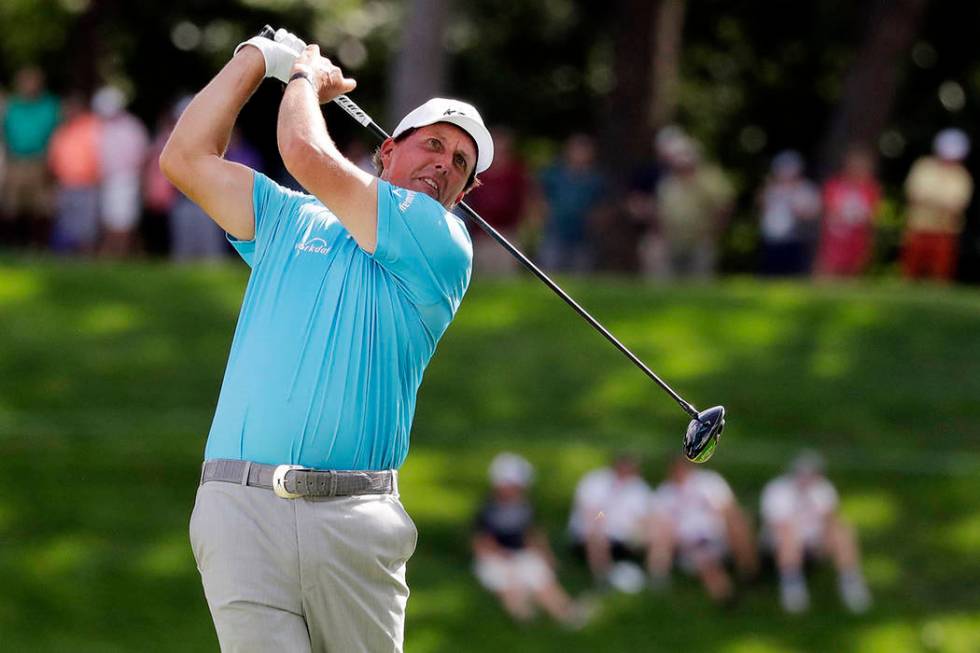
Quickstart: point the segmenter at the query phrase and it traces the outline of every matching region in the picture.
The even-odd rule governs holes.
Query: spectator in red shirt
[[[494,145],[494,162],[492,167],[480,175],[482,183],[467,197],[467,203],[483,218],[509,240],[514,241],[518,235],[518,230],[524,214],[530,188],[529,177],[525,165],[514,148],[514,139],[511,131],[504,128],[491,129]],[[497,243],[476,227],[473,240],[474,250],[474,267],[479,273],[498,275],[511,275],[517,270],[518,262]]]
[[[100,120],[88,109],[84,98],[74,94],[64,102],[65,122],[55,130],[49,145],[48,164],[56,182],[56,212],[51,244],[55,250],[67,253],[93,253],[98,242],[99,226],[99,187],[101,179],[101,171],[99,145],[101,136]]]
[[[817,276],[836,277],[851,277],[861,275],[870,260],[874,241],[874,221],[881,198],[881,188],[875,177],[874,161],[870,151],[863,147],[853,147],[846,154],[842,170],[825,182],[823,188],[824,215],[816,270]]]

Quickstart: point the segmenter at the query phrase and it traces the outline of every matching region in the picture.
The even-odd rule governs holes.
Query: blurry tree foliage
[[[599,134],[606,161],[621,180],[636,160],[650,155],[650,137],[658,125],[676,121],[702,141],[706,153],[729,169],[741,192],[740,219],[753,220],[752,196],[775,152],[790,147],[800,150],[815,170],[818,160],[833,162],[842,145],[856,138],[879,146],[883,182],[894,197],[913,159],[929,150],[932,135],[943,126],[960,126],[980,142],[974,119],[980,99],[980,67],[975,52],[975,30],[980,21],[980,3],[928,2],[924,0],[822,0],[818,2],[773,2],[765,0],[466,0],[169,0],[165,3],[116,0],[0,0],[0,87],[7,88],[17,67],[32,61],[44,65],[56,90],[87,89],[110,79],[133,91],[135,111],[150,123],[179,95],[199,89],[227,59],[234,45],[266,23],[285,26],[322,45],[325,54],[341,62],[359,81],[355,99],[389,128],[403,108],[417,99],[412,93],[447,92],[478,104],[490,123],[511,125],[536,162],[545,160],[566,135],[580,130]],[[269,119],[278,102],[278,91],[267,83],[242,114],[244,130],[271,158],[275,156],[274,131]],[[326,116],[340,142],[362,136],[362,132],[329,108]],[[980,225],[971,219],[973,251],[980,262]]]

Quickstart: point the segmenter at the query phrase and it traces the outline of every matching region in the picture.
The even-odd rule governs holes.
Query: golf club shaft
[[[637,356],[559,286],[543,271],[465,203],[461,203],[459,207],[466,217],[476,224],[544,283],[661,388],[671,396],[690,417],[698,418],[698,410],[686,401],[655,373]],[[368,129],[379,140],[389,139],[389,134],[382,128],[348,96],[341,95],[332,100],[357,122]],[[274,32],[268,25],[259,35],[269,38],[274,37]]]

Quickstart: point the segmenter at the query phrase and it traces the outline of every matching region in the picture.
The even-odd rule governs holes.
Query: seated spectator
[[[679,457],[671,466],[668,479],[657,488],[652,504],[650,526],[650,546],[646,563],[654,588],[666,585],[675,559],[682,569],[699,577],[710,597],[717,602],[730,601],[734,595],[734,584],[724,565],[730,556],[745,576],[754,574],[758,566],[751,529],[728,484],[717,472],[699,468]]]
[[[558,583],[554,573],[555,559],[546,537],[534,525],[534,511],[525,493],[534,472],[530,464],[520,456],[510,453],[500,453],[492,462],[489,471],[493,491],[477,516],[472,543],[475,560],[475,572],[482,585],[497,596],[506,610],[515,620],[526,621],[532,618],[538,605],[559,622],[571,626],[583,625],[585,610],[573,601]]]
[[[612,466],[594,470],[583,477],[576,488],[569,528],[573,546],[577,552],[585,556],[594,579],[602,586],[614,580],[620,575],[610,576],[616,562],[643,562],[647,545],[647,521],[652,493],[649,486],[640,475],[638,460],[631,455],[623,454],[617,456]]]
[[[99,119],[87,109],[84,97],[72,95],[64,103],[65,120],[52,135],[47,161],[56,181],[56,206],[54,227],[52,233],[52,248],[58,252],[91,254],[95,251],[99,235],[99,186],[101,177],[99,145],[101,136]]]
[[[530,178],[523,162],[515,149],[513,134],[505,128],[492,128],[491,132],[494,144],[494,163],[492,167],[480,175],[481,184],[471,192],[466,201],[483,219],[512,243],[516,243],[519,235],[518,230],[525,213],[530,185]],[[477,226],[470,224],[474,251],[474,268],[477,273],[502,276],[513,275],[520,265],[517,259]]]
[[[839,573],[839,593],[844,604],[851,612],[862,613],[870,607],[871,597],[861,572],[858,545],[854,531],[838,514],[838,495],[833,486],[823,475],[823,459],[815,453],[805,452],[794,461],[790,472],[773,480],[766,485],[761,496],[761,510],[763,522],[763,543],[775,556],[780,578],[781,603],[786,612],[802,613],[809,608],[809,595],[804,574],[804,561],[831,558]]]
[[[845,156],[843,169],[824,183],[823,191],[824,214],[822,224],[820,244],[816,267],[816,275],[824,277],[855,277],[863,272],[871,258],[874,242],[874,223],[881,197],[881,188],[875,176],[874,161],[871,151],[864,147],[852,147]]]
[[[768,276],[799,276],[809,271],[813,237],[820,217],[821,199],[817,186],[804,177],[804,162],[798,151],[786,150],[776,155],[772,160],[770,174],[759,194],[761,214],[760,226],[762,246],[761,273]]]

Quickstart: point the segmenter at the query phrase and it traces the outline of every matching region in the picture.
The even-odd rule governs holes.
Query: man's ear
[[[391,158],[396,145],[395,141],[391,138],[387,138],[380,146],[379,151],[380,158],[382,165],[384,171],[389,171]]]

